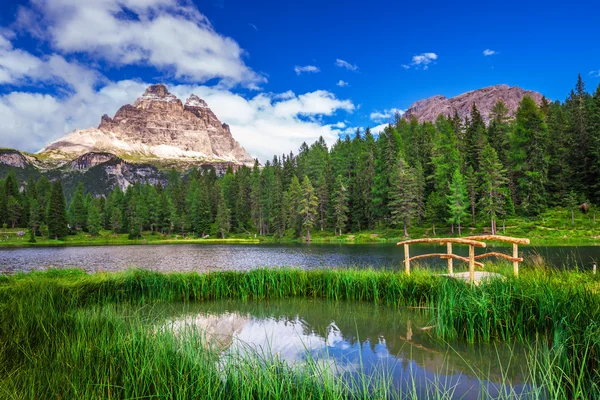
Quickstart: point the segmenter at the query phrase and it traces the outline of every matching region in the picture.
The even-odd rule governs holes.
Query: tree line
[[[70,232],[87,231],[96,235],[101,228],[138,237],[145,231],[166,234],[218,235],[224,237],[231,232],[264,235],[309,238],[313,230],[342,233],[391,228],[402,229],[406,236],[413,225],[447,226],[453,233],[465,225],[488,224],[491,233],[496,233],[497,221],[509,217],[535,217],[551,207],[600,203],[600,84],[593,95],[587,92],[581,76],[564,102],[549,102],[544,98],[539,106],[529,96],[521,100],[514,119],[500,100],[491,111],[487,126],[475,104],[466,120],[457,115],[440,116],[433,122],[407,121],[399,116],[376,137],[368,129],[340,139],[329,149],[322,138],[310,145],[303,143],[298,152],[276,156],[262,166],[231,168],[220,178],[210,166],[183,175],[171,170],[166,185],[133,184],[123,191],[118,187],[106,196],[92,198],[80,184],[67,205],[59,182],[50,183],[45,177],[23,185],[23,191],[13,172],[0,182],[0,222],[8,226],[29,228],[36,234],[43,232],[50,237],[60,237]]]

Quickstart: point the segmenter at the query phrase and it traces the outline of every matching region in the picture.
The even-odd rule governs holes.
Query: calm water
[[[350,382],[356,382],[360,375],[385,377],[398,389],[411,392],[413,385],[421,398],[427,398],[433,389],[444,389],[453,394],[452,398],[480,399],[482,386],[492,399],[500,394],[512,394],[520,398],[528,398],[534,388],[528,384],[526,349],[516,344],[474,345],[440,342],[419,328],[431,325],[432,321],[422,310],[401,309],[356,302],[330,302],[322,300],[294,299],[263,302],[222,301],[186,304],[170,304],[151,308],[149,313],[154,314],[153,330],[169,330],[184,341],[189,334],[199,334],[222,354],[222,360],[232,355],[255,353],[267,358],[274,356],[291,365],[314,361],[327,374],[332,374]]]
[[[351,245],[321,244],[291,244],[279,245],[264,244],[260,245],[151,245],[129,246],[49,247],[0,249],[0,272],[27,271],[52,267],[80,267],[90,272],[105,271],[115,271],[136,267],[160,271],[246,270],[259,267],[293,266],[306,268],[335,267],[356,267],[401,268],[400,263],[404,256],[403,249],[392,244],[369,244]],[[600,246],[556,246],[552,247],[520,246],[520,250],[527,262],[533,255],[538,254],[549,264],[559,267],[576,265],[584,269],[591,269],[593,262],[600,260]],[[419,246],[411,245],[411,255],[446,251],[445,247],[426,245]],[[425,262],[433,268],[444,268],[446,260],[430,259]],[[456,254],[467,255],[467,247],[454,245]],[[511,248],[495,248],[510,254]],[[454,261],[457,267],[465,264]],[[477,254],[481,253],[486,249],[477,249]]]

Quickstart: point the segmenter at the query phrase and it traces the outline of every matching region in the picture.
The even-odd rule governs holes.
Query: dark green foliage
[[[403,119],[398,117],[375,137],[368,128],[338,139],[329,150],[322,137],[313,144],[303,143],[297,155],[291,153],[275,157],[263,165],[229,167],[224,176],[218,178],[214,168],[205,167],[182,174],[175,170],[157,173],[161,177],[168,175],[166,187],[139,183],[129,187],[125,194],[117,186],[111,193],[103,193],[98,185],[113,183],[102,176],[95,176],[95,184],[88,175],[102,172],[98,165],[85,173],[64,175],[63,182],[69,200],[69,220],[73,231],[86,230],[87,209],[94,200],[102,219],[102,226],[117,233],[129,233],[135,239],[144,232],[200,236],[222,232],[217,223],[221,193],[230,215],[230,230],[233,234],[297,238],[306,235],[306,222],[321,235],[326,236],[331,233],[399,229],[409,222],[420,227],[442,226],[447,233],[456,217],[450,211],[448,196],[459,193],[448,188],[457,169],[462,176],[468,205],[469,221],[461,220],[461,225],[476,229],[487,223],[495,233],[497,219],[514,216],[536,219],[548,207],[564,207],[564,201],[572,192],[579,203],[585,201],[597,206],[600,202],[600,85],[592,96],[587,92],[581,76],[566,101],[549,103],[545,98],[539,106],[529,97],[523,98],[514,119],[500,100],[486,117],[474,105],[465,121],[456,112],[452,117],[440,115],[434,123]],[[40,177],[26,174],[19,169],[1,167],[0,173],[0,224],[18,228],[30,227],[32,199],[36,199],[42,212],[39,224],[48,223],[46,219],[51,187],[48,177],[59,178],[59,172],[49,172]],[[304,175],[309,178],[317,203],[316,210],[308,221],[298,214]],[[343,178],[348,211],[341,213],[344,208],[333,197],[338,175]]]
[[[86,220],[87,225],[87,229],[89,233],[93,236],[97,236],[100,232],[102,225],[101,216],[97,206],[93,202],[88,205],[87,222]]]
[[[51,193],[48,202],[46,214],[46,218],[48,230],[48,238],[55,239],[64,238],[68,233],[66,210],[66,203],[62,189],[62,185],[60,181],[55,181],[52,186]]]

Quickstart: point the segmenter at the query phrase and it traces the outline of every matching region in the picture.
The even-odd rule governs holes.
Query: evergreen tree
[[[305,176],[302,183],[301,194],[301,199],[299,203],[298,213],[302,221],[302,225],[306,230],[306,239],[309,243],[311,239],[310,233],[310,229],[314,226],[317,215],[318,205],[318,200],[313,187],[308,176]]]
[[[210,202],[208,192],[205,187],[201,187],[199,191],[198,204],[197,219],[196,228],[196,232],[200,237],[204,237],[210,234],[211,221],[210,210]]]
[[[85,206],[84,197],[85,193],[84,190],[84,186],[82,182],[79,182],[69,207],[69,220],[71,225],[75,230],[79,231],[85,229],[85,225],[87,218],[87,211]]]
[[[42,222],[42,214],[40,206],[36,198],[35,197],[30,199],[29,216],[28,222],[30,229],[33,231],[34,237],[37,233],[37,231]]]
[[[97,206],[92,202],[88,205],[87,222],[87,228],[89,233],[93,236],[98,236],[102,227],[101,216]]]
[[[286,230],[291,230],[295,236],[301,234],[302,226],[302,220],[298,212],[303,195],[302,189],[298,177],[294,176],[292,178],[284,199],[286,215]]]
[[[48,202],[46,217],[48,232],[48,237],[56,240],[60,238],[64,238],[68,233],[67,219],[66,214],[66,203],[63,192],[61,182],[57,180],[52,185],[51,193]]]
[[[219,191],[220,195],[219,196],[217,216],[216,218],[219,234],[220,232],[223,240],[226,234],[230,232],[230,212],[227,206],[223,195],[221,191]]]
[[[521,102],[517,111],[515,126],[511,142],[511,162],[518,195],[519,205],[525,215],[534,216],[545,210],[547,197],[546,190],[548,171],[548,131],[543,115],[531,97],[526,96]]]
[[[115,237],[117,237],[117,236],[120,231],[122,227],[122,214],[120,209],[118,208],[113,208],[111,216],[110,225],[111,223],[111,228]]]
[[[506,172],[499,160],[496,151],[488,144],[484,149],[481,155],[480,165],[481,169],[479,174],[480,184],[480,210],[490,218],[492,236],[496,234],[496,223],[497,217],[504,215],[505,205],[504,193],[503,188],[507,181],[505,174]]]
[[[21,205],[15,196],[8,197],[7,205],[6,220],[8,224],[10,224],[12,228],[15,228],[21,217],[22,209]]]
[[[332,201],[334,209],[334,227],[336,235],[341,235],[345,229],[348,218],[347,214],[349,210],[348,205],[348,191],[345,185],[344,179],[342,175],[338,175],[335,182],[334,191],[332,197]]]
[[[450,217],[449,217],[448,222],[452,224],[452,233],[454,233],[454,226],[457,225],[459,235],[461,235],[461,222],[469,215],[466,211],[468,207],[467,196],[466,190],[462,175],[457,167],[449,184],[449,193],[446,197]]]
[[[471,212],[472,224],[475,225],[476,221],[476,214],[477,192],[477,178],[475,173],[472,167],[468,165],[464,176],[464,180]]]
[[[417,211],[416,196],[416,184],[414,174],[408,167],[402,159],[400,159],[396,170],[393,175],[391,180],[390,201],[389,205],[391,217],[391,224],[395,226],[403,226],[404,230],[404,236],[408,238],[408,226],[412,218],[416,216]]]

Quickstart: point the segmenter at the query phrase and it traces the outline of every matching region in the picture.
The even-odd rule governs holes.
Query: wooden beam
[[[405,262],[405,271],[407,275],[410,275],[410,261],[409,248],[409,244],[404,244]]]
[[[475,270],[474,265],[475,267],[474,252],[474,246],[470,244],[469,249],[469,269],[470,283],[474,285],[475,279]]]
[[[434,257],[438,257],[442,259],[455,259],[466,262],[469,262],[469,258],[460,256],[459,255],[442,253],[429,253],[431,254],[426,254],[414,256],[409,259],[409,261],[412,261],[420,259]],[[475,265],[480,267],[484,267],[484,264],[480,262],[475,261],[474,263]]]
[[[397,243],[398,246],[403,245],[413,244],[420,243],[438,243],[442,244],[447,243],[454,243],[467,245],[484,248],[486,247],[486,244],[483,242],[470,239],[458,238],[423,238],[421,239],[415,239],[404,241]]]
[[[519,270],[518,272],[519,265],[519,261],[517,261],[513,260],[513,268],[515,277],[518,277]],[[513,243],[513,258],[518,259],[518,245],[517,243]]]
[[[487,253],[475,256],[476,261],[478,259],[489,257],[499,257],[507,259],[507,260],[515,262],[515,261],[522,262],[524,258],[515,258],[509,255],[503,253],[497,252],[490,252],[488,253]]]
[[[530,244],[530,240],[526,238],[517,238],[505,236],[497,235],[476,235],[472,236],[468,236],[464,238],[466,239],[482,241],[495,241],[506,242],[516,244],[521,244],[526,245]]]
[[[449,274],[453,274],[453,259],[452,257],[448,257],[447,264],[448,262],[448,272]],[[447,244],[447,254],[449,255],[453,255],[452,250],[452,244],[453,243],[449,242]]]

